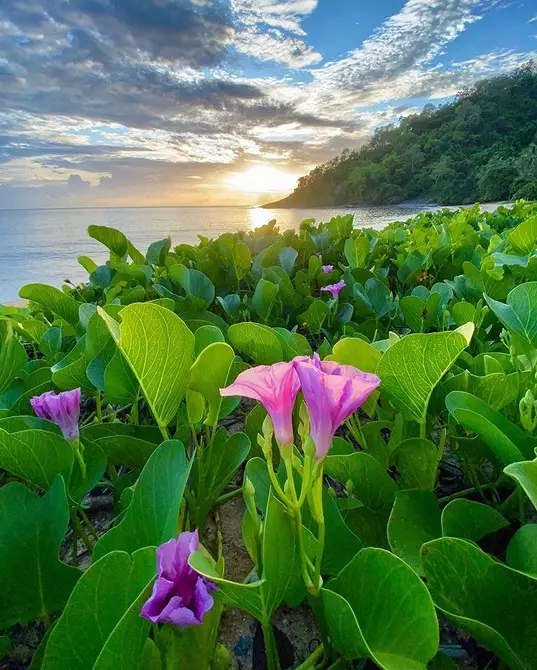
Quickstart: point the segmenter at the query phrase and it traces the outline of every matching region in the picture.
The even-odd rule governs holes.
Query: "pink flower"
[[[242,396],[260,401],[271,417],[277,442],[281,446],[287,446],[293,444],[294,440],[292,420],[293,408],[300,385],[293,362],[282,362],[269,366],[259,366],[243,371],[230,386],[220,390],[221,396]]]
[[[39,396],[35,396],[30,399],[30,403],[37,416],[54,422],[59,426],[65,438],[69,440],[76,440],[79,436],[79,429],[78,424],[80,412],[81,394],[81,388],[69,391],[61,392],[56,395],[53,391],[45,392]]]
[[[153,586],[152,594],[141,609],[141,616],[155,623],[170,623],[182,628],[202,624],[203,615],[211,609],[214,603],[211,593],[217,589],[216,585],[200,575],[189,566],[188,560],[190,555],[199,550],[199,542],[198,531],[181,533],[177,539],[172,539],[160,546],[157,550],[157,578]]]
[[[329,361],[322,362],[316,353],[312,359],[305,357],[297,357],[293,360],[300,382],[310,420],[310,434],[315,444],[317,460],[322,459],[326,456],[336,432],[340,425],[357,410],[380,384],[380,379],[375,375],[363,372],[352,366]]]
[[[331,293],[333,299],[337,299],[340,291],[346,286],[346,282],[342,279],[335,284],[331,284],[320,288],[321,291],[326,291]]]
[[[321,268],[323,273],[325,273],[329,274],[333,271],[334,267],[333,265],[329,264],[325,265],[324,264]]]

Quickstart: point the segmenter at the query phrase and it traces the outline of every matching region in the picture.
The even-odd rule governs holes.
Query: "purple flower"
[[[76,440],[79,436],[79,429],[78,424],[80,412],[81,394],[81,388],[69,391],[61,392],[57,395],[52,391],[46,392],[38,396],[31,397],[30,403],[35,413],[38,417],[43,418],[56,423],[60,428],[64,437],[68,440]]]
[[[293,408],[300,385],[294,366],[292,362],[281,362],[268,366],[259,366],[243,371],[230,386],[220,390],[221,396],[242,396],[260,401],[270,416],[273,424],[275,437],[280,446],[292,445],[294,441],[292,418]]]
[[[141,610],[141,616],[155,623],[170,623],[182,628],[202,624],[203,615],[210,610],[214,603],[211,593],[217,590],[217,586],[200,575],[188,565],[188,560],[190,555],[199,549],[199,542],[198,531],[190,532],[186,531],[180,534],[177,539],[172,539],[160,546],[157,550],[157,565],[158,573],[150,598],[146,601]]]
[[[337,299],[340,291],[346,286],[346,282],[342,279],[335,284],[331,284],[320,288],[321,291],[326,291],[331,293],[333,299]]]
[[[333,272],[334,266],[330,264],[326,264],[328,265],[323,265],[321,268],[323,273],[329,274]]]
[[[330,361],[321,361],[317,353],[312,359],[305,357],[296,357],[293,362],[300,380],[301,388],[308,410],[310,422],[310,435],[315,445],[317,460],[325,457],[331,445],[335,434],[340,425],[361,405],[380,384],[380,379],[375,375],[363,372],[350,365],[343,365]]]

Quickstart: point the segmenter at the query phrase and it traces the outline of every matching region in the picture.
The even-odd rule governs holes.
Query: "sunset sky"
[[[0,0],[0,208],[92,206],[212,205],[259,204],[291,192],[298,177],[347,148],[358,148],[376,128],[418,110],[427,102],[440,103],[479,78],[511,70],[537,54],[537,5],[531,0],[293,0]]]

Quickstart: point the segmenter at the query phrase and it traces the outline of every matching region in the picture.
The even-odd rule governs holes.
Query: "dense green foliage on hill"
[[[294,193],[271,206],[318,206],[348,204],[393,204],[412,199],[424,199],[444,204],[462,204],[477,201],[498,201],[516,198],[537,199],[537,67],[532,62],[511,74],[484,80],[459,94],[453,102],[437,107],[428,104],[421,113],[408,116],[398,123],[379,128],[368,143],[356,151],[347,151],[301,178]]]

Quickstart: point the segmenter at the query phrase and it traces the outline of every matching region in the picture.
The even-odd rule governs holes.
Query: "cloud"
[[[221,184],[226,172],[239,173],[257,160],[271,163],[288,172],[306,172],[347,148],[355,148],[366,141],[375,128],[414,111],[424,98],[437,99],[449,96],[483,76],[514,69],[528,57],[528,53],[500,50],[462,61],[447,60],[445,52],[458,35],[498,5],[496,0],[409,0],[358,47],[337,60],[322,65],[323,55],[313,46],[306,31],[313,13],[327,8],[316,0],[46,0],[0,0],[0,206],[34,206],[143,203],[227,201]]]
[[[239,27],[234,43],[235,49],[243,54],[262,61],[271,61],[296,69],[303,68],[318,64],[322,61],[322,55],[300,38],[306,35],[301,25],[302,19],[314,12],[319,0],[232,0],[232,7],[236,22]]]

